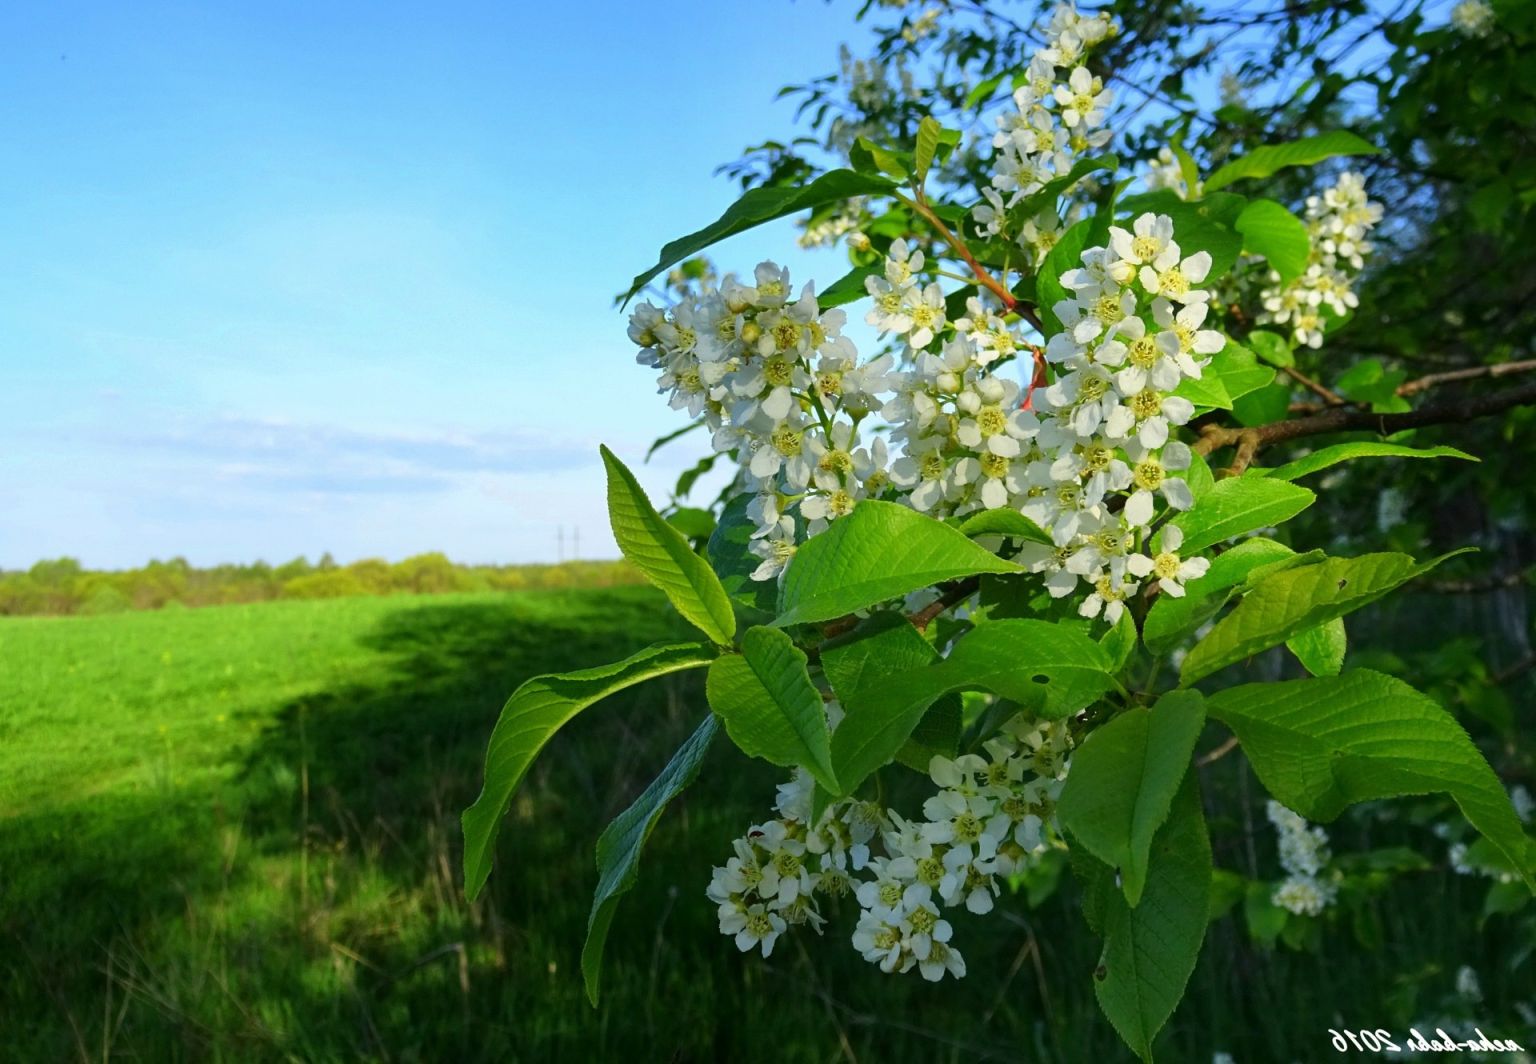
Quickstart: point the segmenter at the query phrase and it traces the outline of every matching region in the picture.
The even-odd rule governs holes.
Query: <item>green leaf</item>
[[[1282,420],[1287,416],[1291,399],[1291,389],[1288,384],[1276,382],[1253,390],[1234,401],[1233,412],[1240,425],[1247,427],[1263,425]],[[1268,371],[1273,381],[1273,371]]]
[[[1093,731],[1077,750],[1058,804],[1058,816],[1071,835],[1103,862],[1120,871],[1125,898],[1133,908],[1139,904],[1145,888],[1149,857],[1154,835],[1166,819],[1204,724],[1202,700],[1198,693],[1173,691],[1163,696],[1151,709],[1136,706]]]
[[[1081,255],[1086,248],[1092,245],[1096,237],[1101,240],[1107,237],[1107,226],[1096,215],[1080,220],[1065,231],[1047,254],[1036,273],[1038,310],[1043,323],[1045,335],[1050,336],[1062,332],[1063,326],[1054,309],[1059,302],[1072,300],[1072,296],[1060,282],[1062,273],[1081,265]]]
[[[978,105],[990,100],[998,88],[1008,75],[1008,72],[1004,71],[983,80],[970,90],[964,101],[963,108],[967,110],[978,107]]]
[[[941,137],[944,131],[942,125],[931,116],[924,116],[919,123],[915,141],[915,176],[917,184],[921,185],[925,182]]]
[[[721,513],[719,521],[706,546],[706,555],[729,599],[770,616],[776,611],[777,585],[775,580],[754,580],[751,575],[763,561],[749,551],[751,537],[757,526],[747,514],[747,506],[755,496],[751,493],[743,493],[731,499]]]
[[[704,426],[705,422],[702,418],[655,439],[647,450],[644,461],[648,462],[657,450],[669,443]]]
[[[1451,554],[1420,564],[1407,554],[1379,553],[1352,558],[1329,558],[1317,564],[1295,567],[1266,577],[1190,651],[1181,666],[1181,686],[1187,686],[1227,666],[1277,644],[1306,629],[1347,614],[1381,598],[1396,587],[1434,568]]]
[[[1246,335],[1247,346],[1262,360],[1274,366],[1282,368],[1294,366],[1295,362],[1294,354],[1288,342],[1279,334],[1265,330],[1256,330]]]
[[[856,138],[854,145],[849,150],[849,162],[858,173],[868,175],[883,173],[904,183],[915,168],[912,153],[886,148],[863,136]]]
[[[781,614],[773,623],[779,627],[835,618],[942,582],[982,573],[1020,572],[1018,565],[1000,559],[949,526],[899,504],[865,499],[847,516],[836,521],[798,550],[785,572],[781,594]]]
[[[762,187],[749,190],[714,222],[704,228],[668,243],[662,249],[656,264],[636,277],[624,297],[626,303],[649,282],[672,265],[728,237],[774,219],[808,209],[858,196],[890,193],[896,189],[896,184],[884,177],[842,169],[826,172],[808,185],[797,187]]]
[[[665,518],[668,524],[689,539],[706,539],[713,534],[716,527],[715,518],[709,511],[694,507],[678,507],[670,512]]]
[[[784,767],[803,767],[830,793],[841,794],[832,765],[829,728],[822,698],[809,678],[806,655],[781,630],[753,626],[742,636],[742,654],[722,655],[711,664],[705,687],[710,707],[723,719],[729,736],[744,753]]]
[[[1213,409],[1231,409],[1232,400],[1225,387],[1221,376],[1216,373],[1207,373],[1198,378],[1187,377],[1178,385],[1172,394],[1188,400],[1197,407],[1205,411]]]
[[[1283,283],[1288,283],[1301,275],[1309,265],[1311,249],[1310,237],[1306,225],[1289,210],[1273,200],[1259,199],[1248,203],[1236,220],[1235,227],[1243,237],[1244,251],[1264,257],[1279,275]]]
[[[1335,676],[1340,673],[1347,650],[1347,633],[1342,617],[1336,617],[1331,620],[1300,632],[1285,641],[1287,646],[1312,676]]]
[[[1458,723],[1437,702],[1398,679],[1368,670],[1353,670],[1337,677],[1241,685],[1207,698],[1208,713],[1232,729],[1259,778],[1275,798],[1311,821],[1330,822],[1350,804],[1383,798],[1441,792],[1449,794],[1472,825],[1511,861],[1534,891],[1532,846],[1499,780]]]
[[[1210,194],[1207,182],[1208,193],[1198,200],[1185,201],[1169,188],[1127,198],[1120,205],[1120,211],[1134,218],[1145,212],[1168,215],[1173,222],[1175,239],[1185,257],[1200,251],[1209,252],[1212,260],[1210,275],[1201,283],[1209,288],[1231,269],[1241,252],[1243,239],[1234,227],[1245,202],[1243,197],[1228,193]]]
[[[863,298],[868,294],[865,282],[868,277],[883,275],[883,264],[856,267],[822,291],[817,294],[817,305],[823,310],[853,302]]]
[[[1079,159],[1066,173],[1052,179],[1008,209],[1007,214],[1007,232],[1018,232],[1027,221],[1033,218],[1044,208],[1055,208],[1060,197],[1085,177],[1095,172],[1116,170],[1120,164],[1117,156],[1110,154]],[[1099,243],[1107,238],[1107,224],[1103,224],[1102,234],[1095,238]],[[1062,269],[1080,265],[1079,261],[1075,260]]]
[[[1244,914],[1250,937],[1268,949],[1273,946],[1284,928],[1290,915],[1288,911],[1274,904],[1272,898],[1275,888],[1274,883],[1254,882],[1248,885],[1245,899]]]
[[[587,995],[594,1007],[598,1003],[602,956],[611,922],[620,900],[638,881],[640,857],[647,840],[667,805],[694,781],[718,729],[717,718],[710,714],[676,752],[663,770],[636,800],[607,826],[596,845],[599,880],[589,918],[588,932],[581,959]]]
[[[1099,642],[1109,662],[1111,671],[1118,674],[1130,660],[1136,649],[1138,636],[1135,622],[1129,611],[1124,611],[1114,625],[1100,638]]]
[[[822,645],[821,664],[826,677],[843,708],[862,705],[871,692],[888,677],[937,662],[939,654],[901,613],[882,611],[861,622],[852,632]],[[907,742],[897,751],[895,759],[924,774],[933,755],[954,756],[961,725],[959,699],[945,696],[937,699],[919,720]]]
[[[1478,458],[1454,447],[1438,446],[1427,448],[1416,448],[1384,442],[1362,441],[1326,447],[1279,467],[1254,473],[1274,480],[1293,481],[1350,459],[1361,457],[1379,457],[1428,458],[1447,457],[1477,462]]]
[[[735,616],[723,586],[707,562],[693,551],[684,536],[660,517],[631,473],[605,446],[600,449],[607,471],[607,490],[610,521],[620,551],[647,579],[663,591],[678,611],[716,643],[728,644],[735,632]]]
[[[501,821],[527,768],[550,738],[577,713],[610,694],[656,676],[704,666],[714,659],[717,651],[707,645],[696,644],[656,645],[614,664],[574,672],[534,677],[520,685],[504,706],[490,738],[486,756],[483,791],[463,814],[465,891],[471,901],[479,894],[490,872]]]
[[[862,688],[857,698],[842,702],[846,715],[832,738],[833,763],[845,793],[851,793],[872,773],[895,757],[935,699],[955,690],[985,689],[1017,702],[1042,718],[1059,719],[1086,707],[1113,686],[1109,662],[1099,645],[1082,633],[1039,620],[998,620],[981,625],[959,640],[946,658],[927,666],[892,673]]]
[[[1221,608],[1227,600],[1231,589],[1244,583],[1253,571],[1275,562],[1298,557],[1289,547],[1267,538],[1253,538],[1242,542],[1215,557],[1205,575],[1186,584],[1184,597],[1158,595],[1143,622],[1142,638],[1149,650],[1158,655],[1165,653]]]
[[[1156,834],[1150,854],[1146,888],[1139,904],[1133,908],[1118,891],[1100,890],[1104,944],[1095,978],[1095,992],[1102,1010],[1129,1047],[1144,1060],[1151,1061],[1152,1041],[1179,1004],[1199,954],[1207,925],[1212,875],[1212,856],[1195,773],[1188,772],[1176,796],[1166,822]]]
[[[1272,384],[1275,379],[1275,371],[1260,364],[1253,351],[1229,340],[1224,349],[1215,356],[1209,370],[1213,370],[1220,378],[1232,402],[1233,409],[1243,397]]]
[[[1261,147],[1221,167],[1207,179],[1204,186],[1207,193],[1220,189],[1238,180],[1268,177],[1285,167],[1311,165],[1334,156],[1376,154],[1379,150],[1360,137],[1346,131],[1334,131],[1278,145]]]
[[[1212,545],[1253,530],[1278,525],[1304,510],[1315,501],[1314,492],[1298,486],[1285,484],[1285,490],[1277,490],[1285,482],[1264,478],[1230,477],[1216,482],[1195,507],[1178,515],[1172,523],[1184,532],[1184,541],[1180,548],[1181,554],[1192,555]]]
[[[1000,508],[980,511],[968,517],[958,526],[961,533],[966,536],[997,535],[1049,545],[1054,545],[1049,535],[1032,521],[1017,510]]]

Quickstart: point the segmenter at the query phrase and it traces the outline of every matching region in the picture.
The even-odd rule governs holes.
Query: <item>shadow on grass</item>
[[[615,660],[648,643],[689,637],[655,593],[635,589],[562,598],[558,608],[539,609],[535,598],[416,605],[393,612],[362,641],[380,654],[378,675],[281,706],[216,793],[113,794],[4,826],[6,980],[0,986],[1,1057],[35,1061],[116,1055],[139,1059],[474,1060],[614,1059],[818,1061],[846,1057],[888,1060],[1128,1059],[1092,1002],[1097,946],[1082,928],[1070,887],[1037,910],[1008,901],[1009,917],[954,919],[971,974],[963,984],[881,976],[848,947],[855,911],[832,911],[826,940],[787,936],[770,959],[743,958],[718,934],[702,888],[733,837],[768,814],[776,773],[717,743],[698,786],[674,806],[648,846],[640,885],[624,903],[610,935],[602,1008],[586,1006],[577,965],[594,881],[593,845],[604,824],[644,786],[705,711],[699,674],[669,677],[619,695],[571,722],[533,769],[512,809],[488,891],[472,906],[460,894],[458,814],[478,790],[485,742],[504,699],[527,676]],[[1193,1059],[1224,1047],[1244,1060],[1306,1058],[1337,1009],[1433,956],[1456,956],[1458,925],[1443,921],[1418,930],[1414,948],[1371,957],[1344,942],[1327,957],[1258,955],[1223,921],[1168,1040],[1171,1059]],[[1388,937],[1407,938],[1412,912],[1389,914]],[[1423,903],[1465,911],[1467,903],[1426,892]]]

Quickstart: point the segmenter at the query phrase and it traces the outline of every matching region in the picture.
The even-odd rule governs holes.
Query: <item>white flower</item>
[[[915,288],[909,292],[903,309],[911,324],[911,332],[907,338],[910,345],[915,348],[922,348],[928,345],[945,322],[945,306],[943,292],[937,282],[929,284],[919,292]]]
[[[1491,30],[1496,20],[1492,6],[1484,0],[1461,0],[1452,10],[1450,17],[1451,25],[1466,36],[1473,37],[1486,36]]]
[[[770,912],[762,903],[756,903],[743,910],[720,915],[720,929],[723,934],[733,935],[737,948],[742,952],[747,952],[759,946],[764,959],[770,956],[778,936],[785,931],[787,924],[783,917],[774,912]]]
[[[1210,567],[1210,560],[1203,558],[1182,559],[1177,552],[1184,538],[1183,530],[1174,525],[1168,525],[1161,531],[1159,549],[1155,556],[1133,555],[1127,560],[1127,568],[1140,579],[1155,575],[1158,585],[1163,592],[1174,597],[1183,597],[1185,593],[1183,583],[1202,577]]]
[[[1210,298],[1209,291],[1195,287],[1205,280],[1211,268],[1212,258],[1208,252],[1202,251],[1165,267],[1146,265],[1140,268],[1138,276],[1144,288],[1150,295],[1162,295],[1178,303],[1202,302]],[[1177,255],[1177,244],[1169,244],[1170,249]]]
[[[1332,903],[1336,890],[1332,885],[1307,876],[1293,875],[1277,886],[1272,895],[1272,903],[1297,915],[1318,916]]]
[[[1190,467],[1192,453],[1188,446],[1178,442],[1170,442],[1158,454],[1136,444],[1129,445],[1127,452],[1135,490],[1128,500],[1123,511],[1126,520],[1135,528],[1149,523],[1153,514],[1154,494],[1160,493],[1171,507],[1181,510],[1190,509],[1194,504],[1193,496],[1186,482],[1181,478],[1169,476],[1169,472],[1178,472]]]

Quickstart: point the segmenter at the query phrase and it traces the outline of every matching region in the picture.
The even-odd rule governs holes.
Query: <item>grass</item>
[[[288,602],[77,618],[0,620],[0,1056],[0,1060],[608,1060],[1127,1060],[1091,999],[1097,945],[1082,927],[1070,885],[1037,907],[1012,898],[1003,917],[956,920],[972,976],[940,986],[882,976],[848,949],[849,913],[835,916],[827,940],[785,939],[770,961],[741,957],[716,931],[702,888],[736,834],[767,811],[777,773],[716,744],[697,789],[670,810],[646,852],[641,885],[624,901],[610,937],[602,1006],[585,1004],[577,965],[595,873],[591,851],[600,828],[642,788],[706,711],[697,675],[665,678],[601,705],[570,725],[535,768],[514,806],[487,894],[470,906],[459,892],[457,814],[476,792],[485,740],[504,697],[527,675],[607,661],[684,632],[649,589]],[[1325,1058],[1330,1026],[1402,1028],[1434,1008],[1464,962],[1485,973],[1486,1017],[1510,1017],[1530,985],[1491,984],[1512,944],[1475,932],[1482,885],[1436,871],[1407,882],[1376,907],[1384,945],[1368,951],[1339,933],[1317,955],[1255,952],[1229,918],[1221,920],[1164,1044],[1165,1060],[1207,1060],[1216,1048],[1253,1061]],[[1214,765],[1208,791],[1238,785],[1240,758]]]

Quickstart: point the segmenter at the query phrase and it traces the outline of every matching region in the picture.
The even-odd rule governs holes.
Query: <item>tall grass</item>
[[[766,813],[777,774],[717,743],[696,789],[670,809],[645,854],[641,885],[623,903],[611,934],[601,1007],[585,1004],[577,963],[594,881],[592,848],[600,828],[642,788],[706,711],[696,676],[659,681],[602,704],[571,724],[534,769],[514,806],[488,891],[471,905],[459,890],[457,814],[477,791],[485,738],[506,695],[527,675],[614,659],[646,643],[684,635],[649,589],[294,602],[88,618],[3,620],[0,632],[0,1058],[18,1060],[610,1060],[937,1061],[1126,1059],[1092,1001],[1096,944],[1083,928],[1071,883],[1033,908],[1022,894],[1006,901],[1004,918],[956,921],[971,976],[939,986],[881,975],[849,949],[850,912],[834,913],[826,939],[786,938],[768,961],[739,955],[718,933],[702,888],[734,836]],[[1486,1015],[1520,1038],[1514,1004],[1533,988],[1494,980],[1516,944],[1477,932],[1478,893],[1464,879],[1438,871],[1415,876],[1374,907],[1382,944],[1367,950],[1344,928],[1317,955],[1256,952],[1229,916],[1212,925],[1212,943],[1163,1047],[1168,1060],[1206,1060],[1219,1048],[1244,1061],[1328,1059],[1328,1026],[1403,1028],[1450,993],[1456,966],[1470,963],[1485,974]],[[1243,871],[1251,853],[1237,806],[1244,769],[1236,756],[1206,770],[1216,830],[1236,843],[1217,860]]]

